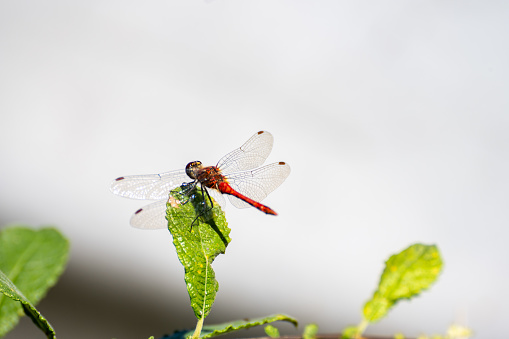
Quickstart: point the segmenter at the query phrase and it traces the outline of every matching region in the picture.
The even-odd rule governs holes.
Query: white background
[[[408,335],[443,333],[453,321],[473,328],[477,338],[502,338],[507,332],[509,269],[508,223],[509,79],[508,31],[509,3],[505,1],[228,1],[224,0],[148,1],[0,1],[0,224],[56,225],[73,243],[67,272],[39,306],[61,338],[148,338],[195,325],[182,274],[168,231],[143,231],[129,227],[129,216],[146,202],[123,199],[109,192],[110,180],[122,175],[155,173],[182,168],[193,159],[212,165],[259,130],[270,130],[276,141],[268,162],[287,161],[293,168],[287,181],[264,201],[281,215],[273,218],[253,209],[226,208],[233,240],[225,255],[218,257],[214,265],[220,288],[208,324],[281,312],[296,316],[302,324],[317,322],[322,333],[335,332],[360,321],[362,306],[375,289],[386,258],[415,242],[438,244],[445,261],[444,272],[433,287],[414,300],[400,302],[384,320],[368,328],[368,333],[390,335],[400,331]],[[7,338],[43,337],[26,318]],[[284,333],[294,333],[289,325],[280,325]],[[244,336],[260,332],[240,332]]]

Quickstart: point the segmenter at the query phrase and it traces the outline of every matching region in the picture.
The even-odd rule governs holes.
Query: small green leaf
[[[359,328],[356,326],[349,326],[344,329],[341,336],[342,339],[348,339],[355,338],[359,337],[361,333],[360,332]]]
[[[218,204],[214,202],[214,207],[210,210],[210,203],[207,198],[205,208],[203,195],[199,189],[194,190],[189,198],[184,195],[181,188],[171,192],[169,201],[167,205],[167,214],[168,226],[173,238],[178,257],[185,269],[185,279],[193,310],[198,319],[206,317],[209,313],[215,298],[218,288],[218,283],[211,265],[216,256],[225,252],[227,245],[231,240],[229,236],[230,230],[227,226],[226,218]]]
[[[14,309],[13,316],[7,315],[5,319],[11,322],[4,325],[4,320],[0,325],[0,336],[2,336],[10,330],[18,320],[19,316],[17,310],[21,306],[26,315],[30,317],[35,324],[46,334],[48,338],[56,338],[55,331],[49,323],[7,277],[0,269],[0,290],[4,295],[12,299],[6,299],[2,304],[2,308],[7,310]]]
[[[269,337],[274,338],[279,338],[280,336],[279,330],[275,327],[271,325],[267,325],[264,329],[265,332]]]
[[[281,314],[270,315],[270,316],[252,319],[247,319],[234,321],[215,325],[208,325],[203,327],[202,334],[200,338],[204,339],[223,334],[243,329],[247,329],[255,326],[259,326],[277,321],[286,321],[291,323],[295,326],[299,325],[296,319],[287,315]],[[192,332],[188,332],[187,336],[192,334]]]
[[[442,267],[442,260],[437,247],[433,245],[414,244],[398,254],[391,256],[387,262],[379,284],[378,289],[374,294],[373,298],[365,304],[363,312],[366,320],[370,322],[375,322],[384,317],[392,306],[401,299],[410,299],[429,287],[437,279]]]
[[[307,325],[306,325],[303,332],[303,339],[315,339],[317,335],[318,331],[318,325],[314,323],[312,323]]]
[[[469,338],[473,336],[473,331],[469,328],[456,324],[451,324],[447,330],[447,333],[445,337],[451,339],[465,339]]]
[[[34,230],[24,227],[11,227],[3,229],[0,233],[0,292],[0,337],[8,332],[18,321],[23,312],[28,315],[41,330],[50,338],[54,337],[55,333],[48,322],[34,307],[45,294],[50,287],[54,285],[64,268],[68,258],[69,242],[58,231],[52,228],[45,228],[38,230]]]

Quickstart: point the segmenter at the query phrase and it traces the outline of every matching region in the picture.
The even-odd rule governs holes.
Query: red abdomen
[[[252,206],[267,214],[276,215],[278,214],[275,211],[268,207],[245,196],[239,193],[232,188],[227,182],[223,180],[223,181],[219,182],[217,186],[217,188],[221,193],[225,194],[229,194],[238,198],[242,200]]]

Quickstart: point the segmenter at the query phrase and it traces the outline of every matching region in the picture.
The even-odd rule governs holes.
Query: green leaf
[[[259,318],[239,320],[220,324],[204,326],[200,338],[204,339],[223,334],[243,329],[247,329],[255,326],[259,326],[277,321],[286,321],[291,323],[295,326],[299,325],[296,319],[287,315],[281,314],[275,314],[268,316]],[[192,332],[189,332],[185,335],[187,336],[192,334]]]
[[[318,331],[318,325],[314,323],[312,323],[307,325],[306,325],[303,332],[303,339],[315,339],[317,335]]]
[[[15,326],[23,312],[28,315],[41,330],[50,338],[54,337],[55,333],[48,322],[34,307],[46,293],[49,288],[54,285],[64,269],[68,257],[69,243],[56,229],[46,228],[35,230],[25,227],[11,227],[3,229],[0,233],[0,292],[0,337],[6,333]]]
[[[379,284],[378,289],[374,294],[373,298],[365,304],[363,312],[366,320],[370,322],[375,322],[384,317],[392,306],[401,299],[410,299],[429,287],[436,280],[442,269],[442,260],[437,247],[433,245],[414,244],[398,254],[391,256],[387,262]]]
[[[279,338],[280,336],[279,330],[275,327],[271,325],[267,325],[264,329],[265,332],[269,337],[274,338]]]
[[[360,336],[361,332],[358,326],[349,326],[344,329],[341,335],[341,338],[343,339],[347,339],[356,338]]]
[[[218,288],[218,283],[211,265],[216,256],[225,252],[227,245],[231,240],[229,236],[230,230],[227,225],[225,216],[218,204],[214,202],[214,207],[210,210],[210,203],[207,197],[207,206],[203,202],[204,198],[200,190],[194,188],[190,198],[184,195],[181,188],[171,192],[169,201],[167,205],[167,214],[168,226],[173,238],[173,242],[179,259],[185,269],[185,279],[193,310],[198,319],[206,317],[209,313],[215,298]]]
[[[26,315],[28,315],[41,330],[46,334],[48,338],[55,338],[55,332],[49,323],[7,277],[0,269],[0,291],[3,293],[5,302],[2,303],[2,309],[9,311],[13,309],[13,312],[8,312],[13,315],[7,314],[2,320],[0,324],[0,336],[2,336],[10,330],[16,323],[19,317],[18,310],[21,306]],[[4,327],[3,320],[7,320]],[[11,300],[5,298],[5,296],[11,298]],[[19,301],[22,304],[18,304]],[[7,313],[6,311],[1,313]]]

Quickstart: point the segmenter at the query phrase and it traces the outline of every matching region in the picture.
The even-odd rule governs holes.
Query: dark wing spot
[[[279,162],[279,165],[285,165],[285,162]]]
[[[116,178],[115,181],[119,181],[125,179],[124,177],[118,177],[120,178]]]
[[[140,213],[143,209],[144,208],[141,208],[134,213],[136,214]]]

